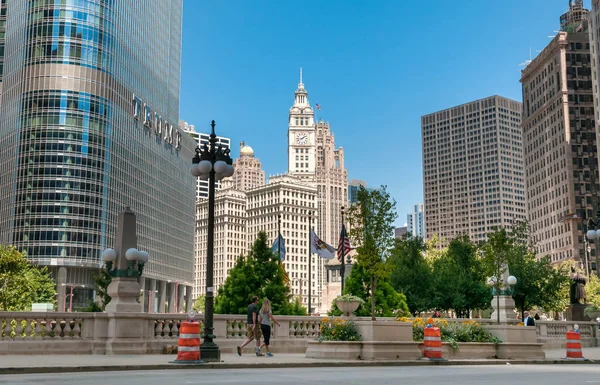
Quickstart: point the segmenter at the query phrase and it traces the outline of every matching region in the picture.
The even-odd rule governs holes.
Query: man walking
[[[535,322],[533,318],[529,316],[529,312],[525,310],[523,314],[524,318],[523,320],[524,326],[535,326]]]
[[[247,323],[247,339],[241,344],[243,345],[237,347],[237,353],[241,357],[242,349],[252,341],[255,340],[256,342],[256,346],[255,351],[257,356],[262,356],[260,349],[261,328],[258,325],[258,297],[253,295],[252,299],[252,303],[248,306]]]

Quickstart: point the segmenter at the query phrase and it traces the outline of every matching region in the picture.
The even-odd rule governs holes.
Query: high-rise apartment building
[[[430,239],[435,235],[446,240],[443,245],[460,233],[467,233],[475,241],[485,240],[486,235],[496,227],[509,225],[526,217],[522,138],[520,129],[522,104],[497,95],[426,115],[422,117],[423,170],[424,180],[426,238]]]
[[[420,237],[424,239],[426,235],[425,226],[425,219],[424,206],[423,202],[418,204],[414,205],[412,211],[407,214],[407,231],[411,234],[416,237]]]
[[[525,154],[525,172],[527,183],[528,218],[537,248],[538,257],[550,256],[552,262],[557,263],[566,259],[574,259],[584,262],[586,253],[584,224],[594,215],[599,196],[598,163],[591,68],[597,65],[590,57],[590,47],[586,12],[581,1],[570,4],[569,14],[561,17],[561,30],[541,53],[523,70],[521,79],[524,105],[522,125]],[[595,246],[591,244],[592,263],[590,267],[595,268]]]
[[[195,143],[178,129],[182,24],[182,0],[76,1],[10,1],[7,14],[6,1],[2,1],[0,19],[6,17],[5,34],[0,34],[4,54],[0,111],[0,242],[11,244],[24,251],[31,262],[48,266],[56,278],[58,268],[67,267],[66,284],[84,284],[91,289],[79,289],[74,298],[74,306],[86,305],[92,294],[91,273],[101,267],[101,253],[104,248],[113,246],[118,214],[128,206],[136,213],[138,246],[150,253],[150,262],[146,265],[142,287],[156,288],[158,308],[162,311],[165,300],[193,280],[194,182],[188,171]],[[148,15],[161,15],[162,23],[148,23]],[[148,54],[148,46],[159,50],[160,54]]]
[[[408,233],[408,229],[407,226],[405,226],[401,227],[395,228],[394,235],[397,239],[401,238],[406,234]]]
[[[196,146],[201,148],[205,145],[209,145],[210,134],[200,133],[195,130],[195,126],[188,123],[182,120],[179,120],[179,128],[182,130],[194,139],[196,143]],[[204,199],[208,199],[209,185],[208,180],[202,180],[201,178],[197,178],[196,185],[196,200]],[[225,137],[217,136],[217,146],[220,146],[225,149],[230,149],[230,139]],[[215,181],[215,190],[217,191],[221,189],[222,185],[227,183],[231,178],[224,178],[223,180]]]
[[[223,183],[223,188],[233,188],[240,191],[245,191],[265,185],[265,173],[262,169],[262,166],[260,160],[254,156],[254,152],[252,148],[241,141],[240,146],[240,157],[234,160],[233,166],[235,171],[233,176]]]
[[[214,261],[214,275],[213,286],[216,294],[223,284],[240,255],[246,255],[249,248],[248,241],[253,241],[246,236],[247,225],[246,196],[244,192],[231,189],[224,189],[217,192],[215,196]],[[194,274],[194,281],[192,298],[196,298],[205,293],[206,285],[206,260],[208,225],[208,199],[203,199],[197,202],[196,211],[195,253]]]

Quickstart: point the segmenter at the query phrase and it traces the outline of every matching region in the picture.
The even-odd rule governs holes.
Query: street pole
[[[308,248],[308,276],[309,274],[308,281],[308,312],[309,316],[312,315],[312,298],[311,294],[312,286],[312,275],[311,271],[312,271],[311,265],[312,265],[311,261],[312,257],[311,252],[310,237],[311,219],[311,215],[309,212],[308,219],[308,244],[307,242]]]
[[[587,237],[584,233],[584,237],[585,257],[585,263],[586,275],[589,283],[590,276],[589,269],[589,256],[591,247],[590,246],[587,239]]]
[[[174,313],[178,313],[178,292],[179,282],[175,282],[175,298],[174,309]]]
[[[74,294],[73,293],[74,289],[74,285],[70,285],[70,299],[69,312],[72,312],[73,298]]]
[[[344,239],[340,239],[341,249],[341,264],[340,268],[341,282],[341,295],[343,295],[344,291],[344,286],[345,264],[345,260]],[[341,207],[341,222],[342,228],[343,230],[344,222],[344,207]],[[341,230],[340,234],[340,238],[343,235]]]
[[[210,145],[209,153],[211,155],[213,167],[211,169],[209,176],[208,222],[207,247],[206,287],[205,309],[204,330],[203,342],[200,346],[201,358],[206,361],[215,362],[220,361],[220,353],[219,348],[214,341],[213,326],[214,300],[213,288],[214,262],[214,231],[215,199],[215,179],[216,177],[214,168],[217,138],[214,131],[215,125],[214,119],[211,124],[211,132],[209,141]]]
[[[496,290],[497,310],[496,308],[497,316],[497,323],[500,324],[500,300],[499,302],[500,294],[500,261],[498,260],[497,270],[496,283]]]

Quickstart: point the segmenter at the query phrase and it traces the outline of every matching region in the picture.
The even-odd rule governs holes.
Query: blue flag
[[[285,260],[286,251],[285,244],[285,240],[282,236],[281,233],[276,240],[275,240],[271,249],[273,253],[278,254],[279,252],[279,257],[281,261]]]

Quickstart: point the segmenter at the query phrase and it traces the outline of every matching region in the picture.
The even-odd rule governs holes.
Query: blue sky
[[[349,178],[366,180],[369,186],[385,185],[397,203],[399,225],[403,224],[412,205],[423,200],[420,117],[431,112],[496,94],[521,101],[520,63],[529,58],[530,45],[534,56],[550,42],[550,37],[559,27],[559,17],[568,7],[568,0],[486,0],[438,1],[376,0],[372,1],[338,0],[292,2],[279,0],[184,0],[181,118],[196,126],[197,131],[208,132],[211,119],[217,121],[217,134],[232,138],[234,157],[239,156],[239,142],[244,141],[254,149],[268,175],[287,171],[287,117],[298,81],[299,68],[303,67],[305,85],[312,105],[319,103],[322,107],[317,116],[330,122],[337,146],[343,146]]]

